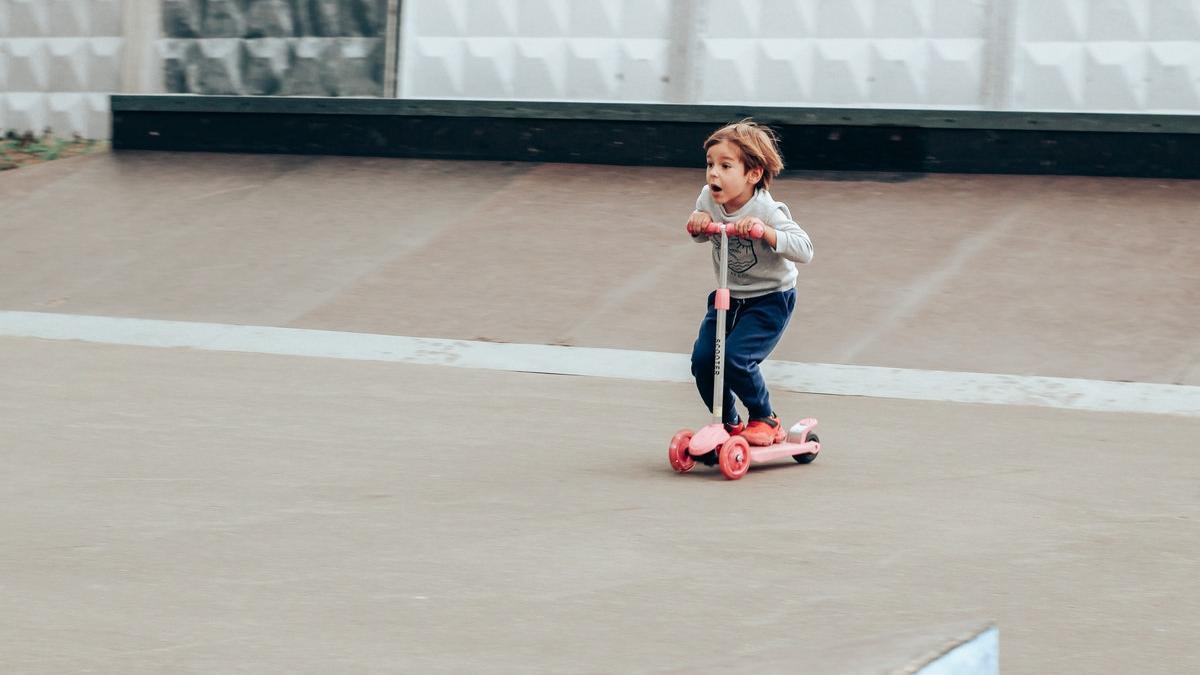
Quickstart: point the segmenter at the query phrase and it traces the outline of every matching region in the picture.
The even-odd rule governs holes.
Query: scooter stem
[[[726,313],[729,308],[728,271],[728,234],[725,226],[720,226],[720,244],[719,283],[714,295],[714,306],[717,310],[714,359],[714,382],[713,407],[714,423],[719,424],[723,422],[723,383],[725,355],[724,351],[726,332]]]
[[[714,382],[713,405],[714,423],[723,423],[723,382],[725,355],[724,351],[726,332],[726,313],[730,306],[730,298],[728,286],[728,236],[733,224],[711,222],[705,227],[704,234],[720,234],[720,259],[718,277],[718,285],[714,297],[714,306],[717,311],[717,320],[714,357]],[[761,239],[764,235],[763,227],[756,223],[751,227],[748,237],[752,239]]]

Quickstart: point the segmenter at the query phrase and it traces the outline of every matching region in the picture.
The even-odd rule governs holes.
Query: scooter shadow
[[[738,480],[744,480],[751,478],[756,474],[771,473],[785,469],[800,470],[808,468],[808,465],[800,465],[792,459],[785,461],[781,459],[765,463],[752,465],[747,473]],[[728,480],[717,466],[708,466],[699,463],[685,474],[689,475],[708,478],[710,480],[725,482],[733,482]],[[664,470],[673,475],[680,474],[668,465]]]

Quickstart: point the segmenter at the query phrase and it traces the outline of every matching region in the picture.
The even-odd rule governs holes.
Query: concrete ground
[[[893,672],[987,622],[1000,626],[1003,672],[1188,672],[1200,669],[1200,595],[1193,578],[1200,551],[1200,418],[775,393],[784,417],[819,416],[825,449],[815,464],[767,466],[734,483],[705,468],[680,477],[667,467],[665,446],[675,429],[707,421],[690,385],[675,384],[0,337],[0,455],[11,470],[1,496],[0,651],[9,672]],[[677,352],[688,352],[712,279],[709,255],[681,232],[703,176],[689,170],[351,158],[118,153],[63,160],[0,175],[0,309]],[[807,176],[787,176],[773,189],[815,239],[817,260],[801,272],[800,314],[774,356],[786,360],[1200,385],[1200,230],[1195,226],[1200,182],[1007,176]]]

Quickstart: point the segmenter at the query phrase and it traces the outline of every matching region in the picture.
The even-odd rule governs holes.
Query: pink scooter
[[[743,436],[730,436],[723,424],[723,399],[724,351],[726,311],[731,307],[728,286],[728,238],[732,230],[732,223],[710,223],[705,233],[721,235],[720,245],[719,284],[714,301],[717,312],[714,367],[713,422],[695,432],[686,428],[675,434],[669,445],[668,456],[670,464],[677,472],[684,473],[694,468],[697,459],[715,451],[720,470],[731,481],[746,475],[751,463],[762,463],[790,456],[798,463],[807,464],[815,460],[820,450],[820,439],[813,431],[819,422],[813,418],[802,419],[790,428],[786,441],[763,447],[750,446]],[[750,232],[750,238],[759,239],[763,236],[763,229],[757,225]]]

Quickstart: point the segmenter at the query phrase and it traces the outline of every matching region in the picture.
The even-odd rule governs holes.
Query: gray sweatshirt
[[[729,294],[735,298],[749,298],[794,288],[796,284],[797,270],[794,263],[809,263],[813,258],[814,251],[810,236],[792,219],[788,206],[774,200],[766,189],[759,189],[749,201],[734,213],[726,213],[723,207],[713,200],[709,186],[705,184],[696,202],[696,210],[708,213],[714,221],[734,223],[746,217],[756,217],[777,231],[777,244],[773,249],[765,241],[729,237]],[[714,272],[719,275],[720,236],[700,235],[693,237],[697,242],[713,241]]]

